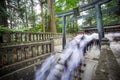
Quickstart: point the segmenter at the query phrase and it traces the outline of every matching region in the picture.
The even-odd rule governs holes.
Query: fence
[[[2,31],[0,33],[0,42],[1,46],[6,45],[10,45],[23,43],[38,42],[48,40],[51,38],[54,38],[52,39],[57,40],[57,42],[61,42],[56,39],[62,39],[62,34],[60,33],[43,33],[29,32],[10,32],[6,31],[8,32]],[[67,34],[66,37],[71,37],[72,35],[71,34]],[[56,41],[54,42],[56,43]]]
[[[52,53],[54,53],[54,44],[53,40],[48,40],[50,41],[39,42],[35,42],[24,44],[11,45],[5,46],[1,46],[0,49],[0,72],[1,72],[0,76],[0,80],[33,80],[34,76],[34,72],[36,69],[38,64],[39,65],[40,65],[46,57]]]

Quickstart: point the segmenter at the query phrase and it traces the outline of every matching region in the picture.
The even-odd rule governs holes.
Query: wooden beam
[[[77,6],[82,10],[80,12],[90,9],[95,7],[95,4],[100,4],[100,5],[108,2],[112,0],[96,0],[94,1],[93,2],[83,6]],[[62,12],[56,12],[57,17],[68,16],[73,14],[73,10],[68,10],[70,11]]]
[[[70,18],[66,21],[68,22],[71,22],[75,20],[83,18],[94,17],[95,15],[95,13],[91,13],[86,15],[81,15],[76,18],[72,17],[74,18]],[[107,9],[103,9],[102,12],[102,14],[106,14],[112,12],[117,12],[115,11],[119,10],[119,6],[114,6],[112,7]],[[61,24],[63,22],[61,21],[57,22],[55,23],[57,24]]]

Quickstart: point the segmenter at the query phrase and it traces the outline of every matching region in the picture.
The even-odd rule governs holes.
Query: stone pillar
[[[94,80],[119,80],[120,78],[120,67],[117,62],[113,54],[112,49],[111,51],[109,44],[110,46],[109,40],[105,38],[104,37],[101,41],[101,47],[100,56],[97,68],[96,67],[95,75],[93,79]]]
[[[51,53],[54,53],[54,42],[53,37],[50,38],[51,44]]]

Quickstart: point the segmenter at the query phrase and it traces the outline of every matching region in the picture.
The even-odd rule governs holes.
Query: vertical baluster
[[[13,42],[12,37],[12,31],[10,34],[10,42],[12,43]]]
[[[48,32],[48,39],[50,39],[50,34]]]
[[[31,41],[33,41],[33,34],[31,32]]]
[[[44,53],[46,53],[46,44],[44,44]]]
[[[46,44],[46,53],[50,52],[48,50],[48,44]]]
[[[11,49],[9,48],[8,47],[7,52],[8,64],[12,64],[13,59]]]
[[[38,34],[40,33],[37,33],[37,34],[36,38],[37,36],[37,41],[39,41],[39,37]]]
[[[38,55],[41,55],[42,53],[42,45],[39,45],[38,48]]]
[[[45,32],[45,40],[47,40],[47,34]]]
[[[35,33],[33,33],[33,41],[35,41]]]
[[[8,41],[8,34],[5,32],[3,32],[2,39],[3,43],[7,43]]]
[[[37,40],[35,39],[36,37],[35,38],[35,33],[33,33],[33,41]]]
[[[50,40],[51,41],[50,44],[50,52],[52,52],[53,54],[54,50],[54,42],[52,37]]]
[[[52,46],[51,45],[53,44],[49,44],[50,54],[52,51]]]
[[[10,38],[11,32],[9,32],[8,35],[8,43],[12,42],[11,41],[11,36]]]
[[[34,56],[37,56],[37,48],[35,44],[34,49]]]
[[[15,42],[15,33],[13,31],[11,34],[11,42]]]
[[[23,34],[21,33],[19,33],[20,37],[20,41],[22,44],[23,40],[23,36],[22,38]]]
[[[19,48],[17,48],[17,61],[21,61],[22,60],[21,49]]]
[[[44,39],[43,33],[42,32],[42,42]]]
[[[24,32],[23,34],[24,38],[24,42],[26,42],[26,36]]]
[[[22,60],[24,60],[26,56],[25,55],[24,47],[22,45],[21,47],[21,54]]]
[[[46,41],[48,38],[48,34],[46,32]]]
[[[36,41],[36,33],[34,33],[34,41]]]
[[[28,33],[24,32],[25,38],[25,42],[27,42],[27,34]]]
[[[27,42],[31,41],[29,40],[30,38],[29,37],[29,33],[26,33]]]
[[[17,33],[15,31],[14,36],[14,42],[17,42]]]
[[[38,41],[38,33],[36,33],[36,41]]]
[[[51,53],[51,49],[49,48],[51,48],[51,44],[49,42],[48,49],[49,53]]]
[[[22,42],[22,38],[21,40],[22,36],[21,35],[22,33],[20,31],[19,36],[19,42]]]
[[[24,41],[24,33],[23,32],[19,32],[19,36],[20,34],[19,38],[21,43],[25,42]]]
[[[41,33],[41,42],[43,39],[43,33]]]
[[[18,42],[18,33],[16,32],[15,38],[16,40],[14,41]]]
[[[36,41],[38,41],[38,33],[36,33]]]
[[[49,39],[49,34],[47,32],[47,39]]]
[[[34,57],[34,48],[33,44],[31,48],[32,52],[32,57]]]
[[[29,57],[30,57],[34,56],[32,54],[32,46],[29,46]]]
[[[21,35],[20,31],[19,33],[18,31],[16,34],[16,40],[17,42],[21,42],[21,37],[22,39]]]
[[[36,45],[36,49],[37,51],[36,56],[40,55],[39,54],[39,47],[40,46]]]
[[[42,54],[44,54],[44,45],[42,43]]]
[[[46,40],[46,36],[47,36],[45,32],[44,34],[44,40]]]
[[[29,33],[29,41],[31,41],[31,33]]]
[[[40,40],[41,42],[41,32],[39,35]]]
[[[1,65],[3,66],[8,64],[8,60],[7,49],[1,49],[0,54],[1,52],[0,57],[1,55],[1,62],[2,60],[1,64],[2,63]]]
[[[13,63],[17,62],[17,54],[16,49],[15,47],[12,51],[13,57],[12,55],[13,59]]]
[[[38,32],[37,37],[38,37],[38,41],[40,41],[40,37]]]
[[[37,48],[38,47],[34,46],[32,48],[33,53],[33,57],[37,56]]]
[[[44,32],[43,36],[43,40],[46,40],[46,34]]]
[[[29,47],[25,47],[24,49],[25,51],[25,59],[28,59],[29,57]]]

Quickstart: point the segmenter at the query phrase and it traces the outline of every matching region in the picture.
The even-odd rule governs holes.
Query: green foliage
[[[42,32],[42,24],[35,24],[31,29],[30,27],[29,31],[34,32]]]
[[[62,33],[62,24],[58,24],[57,27],[57,31],[58,33]]]
[[[8,29],[10,28],[0,26],[0,31],[10,31],[14,32],[19,31],[24,32],[22,31],[33,32],[42,32],[42,25],[40,24],[35,24],[32,28],[24,27],[17,27],[12,29]]]
[[[67,33],[74,33],[78,32],[78,25],[74,22],[72,22],[67,25],[68,29],[67,27]]]
[[[114,13],[112,12],[110,13],[104,14],[102,15],[103,17],[102,16],[103,20],[103,25],[115,24],[119,24],[120,22],[120,16],[118,16]],[[86,26],[84,27],[89,26],[96,26],[96,17],[88,17],[90,18],[85,18],[82,26]],[[101,7],[102,11],[103,9],[107,9],[116,5],[117,5],[115,1],[116,0],[113,0],[110,2],[102,5]],[[88,13],[95,12],[95,10],[88,10]]]
[[[0,31],[12,31],[14,30],[10,29],[7,27],[0,26]]]
[[[62,12],[72,9],[76,7],[78,3],[78,0],[60,0],[56,1],[54,5],[55,7],[55,12]]]

